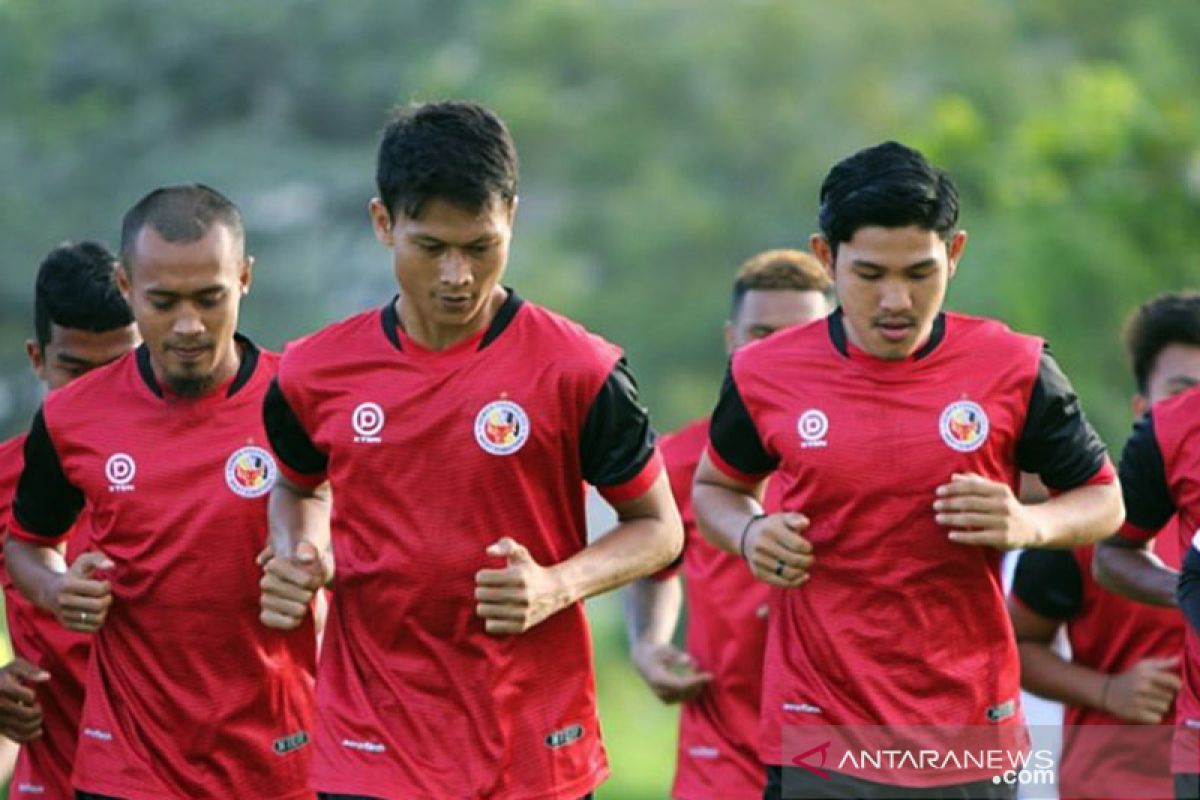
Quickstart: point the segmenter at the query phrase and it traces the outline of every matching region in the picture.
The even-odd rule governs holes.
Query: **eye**
[[[490,251],[493,246],[489,243],[483,243],[481,244],[473,244],[467,247],[466,249],[469,254],[476,256],[480,256],[484,255]]]
[[[153,309],[160,311],[167,311],[174,305],[174,301],[169,299],[157,298],[153,298],[149,301]]]
[[[880,280],[882,277],[882,273],[877,271],[860,270],[855,273],[862,281],[873,282]]]
[[[224,293],[217,293],[219,294],[203,295],[198,301],[198,305],[204,309],[212,309],[218,307],[224,297]]]
[[[442,246],[440,243],[430,242],[419,242],[418,247],[424,252],[431,255],[435,255],[442,251]]]

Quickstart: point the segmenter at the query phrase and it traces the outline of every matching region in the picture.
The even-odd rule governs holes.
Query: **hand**
[[[753,521],[746,531],[742,547],[743,554],[753,575],[760,581],[784,588],[798,587],[809,579],[809,571],[814,561],[812,544],[801,536],[801,532],[809,526],[809,520],[802,514],[791,512],[773,514]]]
[[[1164,658],[1150,658],[1142,660],[1125,672],[1109,676],[1107,688],[1102,701],[1104,710],[1129,722],[1145,724],[1157,724],[1161,722],[1182,684],[1178,673],[1179,657]]]
[[[111,586],[108,580],[99,579],[98,571],[113,569],[114,563],[100,551],[89,551],[80,555],[69,568],[67,572],[58,576],[51,587],[51,596],[49,608],[65,628],[77,632],[92,633],[98,631],[103,625],[112,602]]]
[[[1016,549],[1036,545],[1039,538],[1037,526],[1030,509],[1017,499],[1007,484],[985,478],[976,474],[956,474],[952,475],[950,482],[937,487],[934,508],[938,524],[951,528],[947,538],[961,544],[992,547],[1003,550]]]
[[[47,682],[50,677],[47,672],[18,657],[0,669],[0,734],[18,743],[26,743],[42,736],[43,713],[31,684]]]
[[[506,558],[506,566],[501,569],[486,569],[476,572],[476,614],[485,620],[485,630],[491,634],[518,634],[527,631],[569,604],[566,590],[557,579],[552,569],[544,568],[535,562],[525,547],[507,536],[487,547],[487,556]]]
[[[687,653],[669,644],[644,642],[636,644],[631,654],[632,660],[639,674],[653,692],[663,703],[670,704],[689,700],[696,695],[713,680],[713,673],[699,671],[693,658]]]
[[[296,547],[292,556],[285,558],[277,557],[269,547],[259,554],[257,563],[265,563],[263,576],[260,582],[261,594],[261,606],[260,621],[268,627],[283,630],[292,630],[300,626],[309,610],[315,593],[327,583],[332,574],[332,565],[328,559],[322,558],[316,547],[311,542],[301,542]]]

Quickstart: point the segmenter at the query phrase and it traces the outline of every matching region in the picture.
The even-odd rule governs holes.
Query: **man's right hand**
[[[769,515],[751,522],[742,543],[742,553],[756,579],[769,584],[785,588],[799,587],[809,579],[809,571],[814,561],[812,544],[800,535],[811,523],[802,513],[784,512]]]
[[[98,572],[114,568],[113,562],[100,551],[90,551],[82,554],[71,564],[67,572],[57,576],[51,587],[49,608],[63,626],[72,631],[94,633],[102,627],[112,600],[111,584],[108,580],[100,579]]]
[[[1164,658],[1150,658],[1142,660],[1125,672],[1111,676],[1104,702],[1104,710],[1129,722],[1144,724],[1160,724],[1182,684],[1179,674],[1179,657]]]
[[[19,657],[0,669],[0,734],[18,743],[26,743],[42,736],[43,711],[37,701],[35,692],[29,684],[47,682],[51,676],[46,672]]]
[[[284,630],[291,630],[299,627],[308,612],[315,593],[326,584],[331,576],[331,567],[310,542],[300,542],[291,557],[284,558],[271,554],[265,563],[263,576],[260,583],[261,593],[261,609],[260,620],[268,627]]]
[[[687,701],[696,695],[714,679],[712,673],[698,671],[695,662],[689,654],[669,644],[640,643],[633,648],[631,658],[641,677],[660,700],[668,704]]]

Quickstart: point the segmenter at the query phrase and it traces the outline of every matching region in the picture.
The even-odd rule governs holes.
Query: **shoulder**
[[[623,354],[621,348],[587,329],[579,323],[567,317],[530,301],[524,301],[514,321],[514,328],[524,337],[528,337],[537,343],[538,349],[549,351],[561,367],[573,371],[599,372],[606,376]]]
[[[91,370],[62,387],[48,394],[42,406],[44,420],[49,427],[51,419],[60,419],[64,413],[70,415],[76,410],[110,408],[113,398],[108,397],[112,392],[141,380],[137,373],[136,355],[139,347],[106,365]],[[101,394],[106,396],[103,401],[97,399]]]
[[[953,312],[945,312],[947,336],[950,341],[959,346],[968,345],[990,353],[998,351],[1023,354],[1038,359],[1046,346],[1045,340],[1040,337],[1017,332],[1004,323],[998,320]]]
[[[829,332],[829,318],[825,317],[808,323],[780,330],[765,338],[751,342],[737,349],[732,358],[731,365],[735,375],[743,371],[769,370],[783,362],[805,361],[814,358],[825,358],[836,354]]]
[[[358,313],[287,343],[277,363],[277,370],[282,375],[291,375],[309,370],[330,361],[338,361],[344,359],[347,353],[356,352],[363,342],[378,339],[386,340],[383,333],[382,311],[378,307]]]

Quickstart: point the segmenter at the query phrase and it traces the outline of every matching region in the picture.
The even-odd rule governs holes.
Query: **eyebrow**
[[[172,291],[166,289],[152,288],[146,290],[147,294],[166,298],[167,297],[200,296],[200,295],[220,293],[226,289],[226,287],[219,285],[202,288],[190,293],[184,293]]]
[[[855,266],[884,270],[888,270],[889,267],[866,260],[862,259],[854,259],[851,263]],[[907,265],[901,269],[905,271],[928,266],[935,265],[937,261],[932,257]]]
[[[499,237],[499,233],[486,233],[459,246],[471,247],[469,246],[494,243]],[[409,234],[408,238],[413,241],[443,244],[450,244],[447,241],[431,235],[423,233]]]

